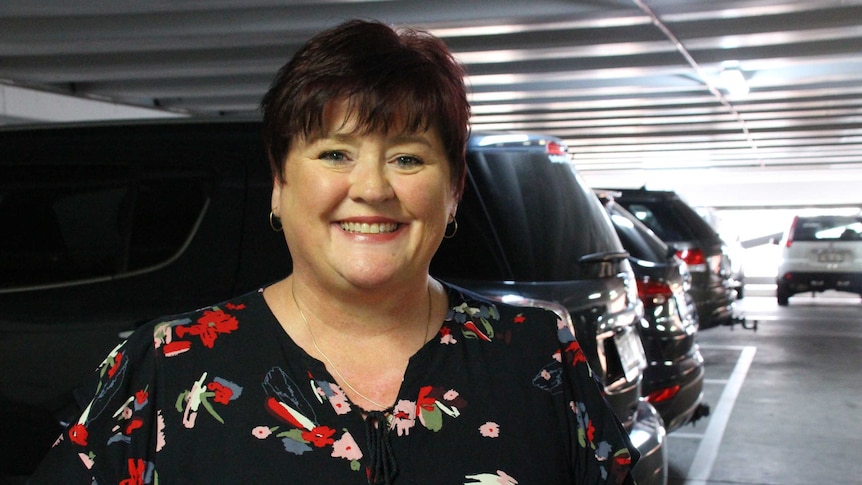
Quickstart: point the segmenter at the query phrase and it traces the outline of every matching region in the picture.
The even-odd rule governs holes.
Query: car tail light
[[[663,304],[670,298],[673,296],[670,286],[663,282],[659,281],[655,281],[647,279],[637,281],[638,296],[639,296],[646,306],[655,306]]]
[[[702,249],[698,248],[690,248],[676,251],[676,255],[686,263],[691,271],[706,271],[706,258]]]
[[[791,247],[793,241],[795,229],[797,225],[798,220],[798,216],[794,216],[790,227],[788,233],[786,243],[786,247]]]
[[[567,155],[567,147],[559,142],[549,141],[546,145],[546,153],[549,155]]]
[[[702,250],[698,248],[691,249],[685,249],[677,251],[677,256],[679,257],[689,265],[696,265],[705,263],[705,258],[704,254]]]
[[[680,389],[680,385],[675,385],[670,387],[659,389],[650,393],[645,399],[649,402],[653,404],[671,399],[678,393]]]

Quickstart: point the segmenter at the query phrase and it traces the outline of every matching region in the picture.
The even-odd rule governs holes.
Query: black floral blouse
[[[632,484],[629,472],[637,453],[603,398],[573,333],[551,311],[498,304],[456,287],[447,286],[451,310],[439,333],[410,359],[395,407],[373,427],[318,360],[307,355],[282,329],[258,291],[198,311],[151,322],[110,353],[101,366],[80,409],[32,479],[32,483],[160,484],[195,483],[367,484],[378,479],[381,452],[389,461],[387,475],[394,484]]]

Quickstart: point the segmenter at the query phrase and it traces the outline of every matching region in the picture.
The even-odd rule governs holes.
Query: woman
[[[549,311],[498,304],[430,278],[427,268],[442,239],[458,229],[454,220],[466,170],[465,151],[469,113],[461,70],[441,41],[423,32],[393,29],[375,22],[351,21],[315,36],[283,67],[263,101],[265,143],[274,178],[270,219],[275,230],[282,230],[293,260],[293,273],[282,281],[216,306],[151,322],[111,354],[100,368],[95,389],[32,481],[36,482],[107,483],[472,483],[630,483],[631,448],[618,422],[602,398],[570,330]]]

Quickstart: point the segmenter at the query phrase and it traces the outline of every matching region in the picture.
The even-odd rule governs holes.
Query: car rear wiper
[[[591,264],[609,262],[616,262],[627,258],[631,255],[625,251],[611,251],[607,252],[595,253],[584,255],[578,259],[579,263],[586,264]]]

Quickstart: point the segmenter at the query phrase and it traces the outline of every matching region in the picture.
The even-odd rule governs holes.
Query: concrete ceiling
[[[676,189],[698,204],[730,206],[862,203],[862,11],[862,0],[438,0],[287,0],[109,1],[21,0],[0,3],[0,124],[170,116],[225,117],[255,115],[256,105],[276,70],[315,32],[349,18],[362,17],[425,28],[444,38],[468,69],[475,128],[542,132],[564,138],[574,155],[574,164],[593,186],[641,186]],[[739,68],[751,89],[747,95],[731,95],[719,79],[720,72],[731,67]]]

